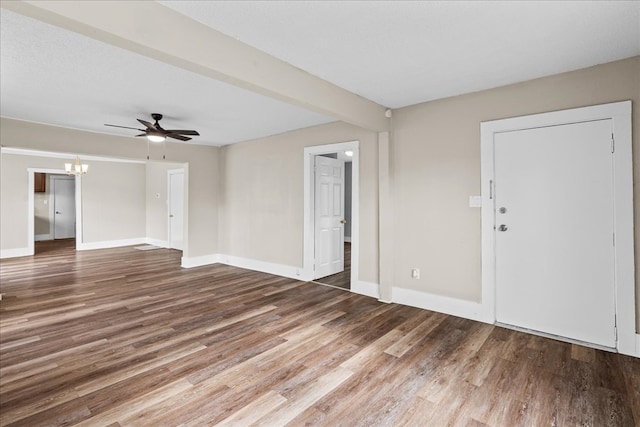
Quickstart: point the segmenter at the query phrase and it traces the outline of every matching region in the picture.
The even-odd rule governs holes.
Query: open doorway
[[[50,169],[42,169],[28,168],[29,180],[28,209],[29,213],[28,242],[29,256],[44,250],[48,251],[60,246],[66,249],[77,248],[78,231],[81,219],[78,208],[79,192],[79,178],[67,175],[64,170]]]
[[[305,148],[305,220],[304,253],[304,276],[311,281],[352,291],[358,279],[358,257],[359,247],[358,204],[359,184],[358,180],[359,160],[358,141]],[[336,172],[341,164],[343,181],[331,182],[323,187],[321,180],[325,179],[317,169],[318,158],[336,159],[329,161],[329,169],[334,171],[331,175],[340,175]],[[332,262],[334,268],[339,265],[338,270],[324,268],[327,261]],[[335,223],[326,227],[320,223],[328,219]],[[330,244],[323,244],[322,238],[331,235]],[[332,215],[322,215],[323,209],[325,213],[332,211]],[[317,206],[324,203],[331,198],[327,205]],[[337,260],[338,253],[342,259]],[[322,165],[328,162],[321,160]],[[341,191],[336,190],[341,186]]]

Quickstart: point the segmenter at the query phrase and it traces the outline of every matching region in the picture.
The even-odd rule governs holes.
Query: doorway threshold
[[[333,285],[328,284],[319,282],[314,280],[310,281],[309,282],[309,283],[313,283],[315,284],[333,288],[341,290],[350,292],[350,289]]]

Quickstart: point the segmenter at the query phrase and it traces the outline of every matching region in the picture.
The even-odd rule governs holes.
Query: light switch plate
[[[480,196],[469,196],[469,207],[482,207],[482,197]]]

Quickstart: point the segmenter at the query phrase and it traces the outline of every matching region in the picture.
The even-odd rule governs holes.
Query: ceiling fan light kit
[[[109,124],[104,124],[106,126],[138,130],[144,133],[137,135],[135,137],[146,136],[149,142],[164,142],[167,137],[186,142],[193,139],[184,135],[197,136],[201,135],[196,130],[191,130],[163,129],[158,122],[163,118],[163,115],[158,113],[152,113],[151,117],[155,120],[155,124],[141,119],[137,119],[141,124],[145,126],[145,129]]]
[[[149,133],[145,135],[150,142],[164,142],[166,138],[165,136],[160,134],[155,134]]]

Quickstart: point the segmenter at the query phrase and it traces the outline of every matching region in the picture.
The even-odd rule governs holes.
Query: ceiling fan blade
[[[135,135],[135,137],[142,137],[146,136],[146,133],[142,133],[142,134]]]
[[[177,134],[171,133],[169,133],[165,136],[176,139],[183,141],[188,141],[192,139],[192,138],[187,137]]]
[[[184,135],[189,135],[200,136],[200,135],[197,131],[193,130],[176,130],[172,129],[170,130],[166,130],[166,132],[171,133],[179,134]]]
[[[147,121],[141,119],[137,119],[139,122],[148,128],[155,130],[158,130],[157,127],[153,124]]]
[[[108,124],[104,124],[105,126],[114,127],[129,129],[139,130],[140,131],[144,131],[144,129],[142,129],[131,127],[123,126]]]

